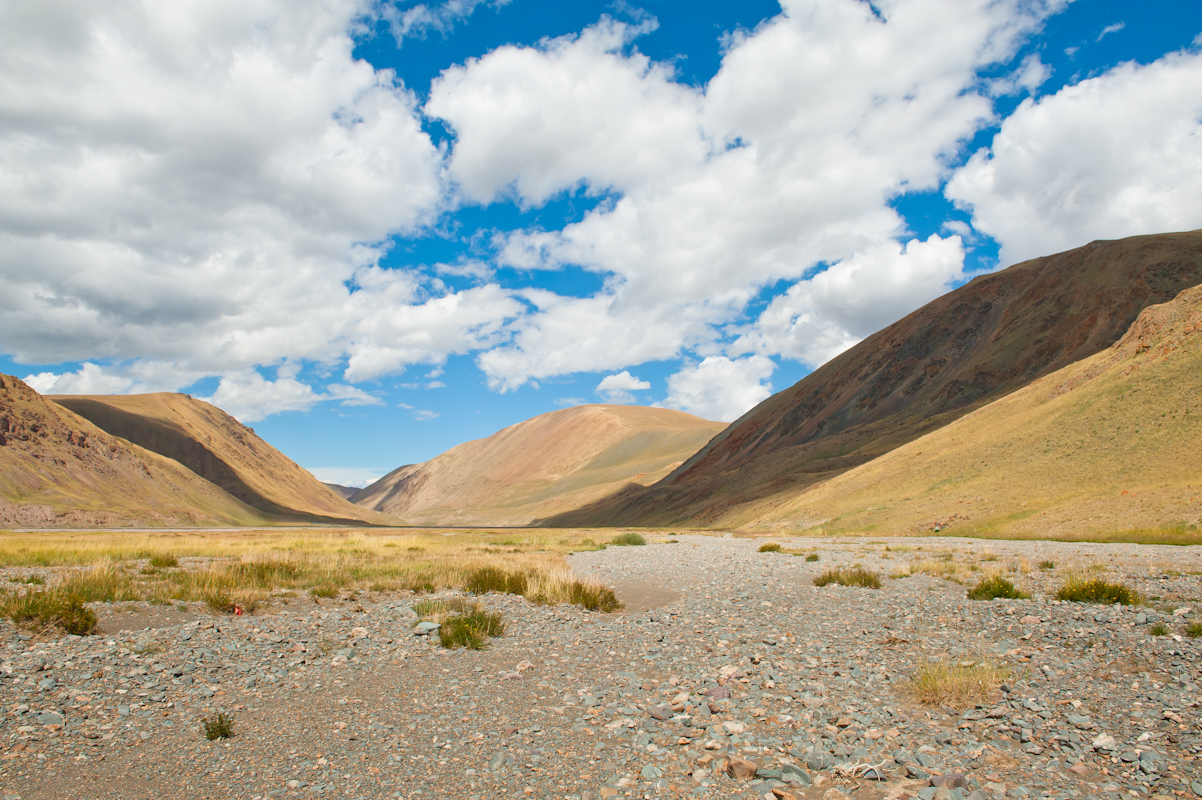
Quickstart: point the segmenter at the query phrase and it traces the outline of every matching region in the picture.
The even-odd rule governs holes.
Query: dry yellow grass
[[[217,610],[239,606],[249,611],[279,590],[313,590],[317,595],[356,590],[389,591],[402,590],[431,591],[443,588],[462,588],[468,576],[482,566],[528,573],[532,589],[527,594],[541,602],[570,602],[575,579],[563,558],[564,553],[592,548],[587,531],[408,530],[404,532],[356,529],[278,530],[267,529],[250,531],[185,532],[0,533],[0,567],[52,567],[61,579],[81,582],[92,600],[148,599],[154,601],[203,600]],[[179,559],[179,568],[153,568],[148,561],[155,556]]]
[[[955,709],[963,708],[992,699],[1000,686],[1009,676],[1009,668],[1004,665],[998,665],[988,661],[974,662],[955,662],[940,660],[921,664],[911,680],[911,690],[919,703],[926,705],[945,706]]]
[[[819,529],[827,534],[847,532],[964,535],[988,537],[1192,544],[1202,543],[1202,461],[1195,456],[1202,443],[1202,287],[1194,287],[1170,303],[1147,309],[1116,346],[1043,378],[940,429],[802,493],[756,523],[776,533],[828,519]]]

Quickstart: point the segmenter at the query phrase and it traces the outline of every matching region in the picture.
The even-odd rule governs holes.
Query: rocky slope
[[[1146,308],[1122,339],[1110,348],[1049,375],[942,428],[810,490],[764,515],[759,524],[809,527],[825,521],[829,528],[896,532],[943,529],[965,532],[1018,534],[1102,531],[1138,527],[1175,526],[1197,530],[1202,518],[1202,384],[1202,288],[1187,289],[1171,302]]]
[[[260,524],[266,521],[265,515],[168,458],[163,457],[107,433],[67,409],[49,402],[14,376],[0,375],[0,525],[14,527],[146,525],[231,525]]]
[[[157,393],[125,396],[57,396],[50,399],[106,431],[173,460],[252,507],[281,520],[378,523],[388,525],[397,521],[351,504],[255,434],[253,430],[212,405],[183,394]]]
[[[544,414],[505,429],[487,438],[462,444],[425,463],[401,467],[351,498],[359,505],[405,518],[409,523],[421,525],[524,525],[538,518],[594,502],[629,485],[651,483],[669,473],[726,426],[677,411],[634,406],[585,405]]]
[[[670,475],[650,488],[632,489],[586,508],[545,519],[545,524],[572,526],[635,524],[733,525],[755,519],[807,488],[863,464],[1061,368],[1107,348],[1126,331],[1145,307],[1168,301],[1184,289],[1202,283],[1202,231],[1095,242],[1069,252],[1029,261],[971,281],[874,335],[746,414]]]

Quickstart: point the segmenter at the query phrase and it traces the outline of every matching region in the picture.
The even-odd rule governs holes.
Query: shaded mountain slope
[[[416,525],[524,525],[539,517],[591,503],[633,482],[649,483],[668,474],[726,426],[677,411],[634,406],[585,405],[544,414],[505,429],[489,437],[464,443],[425,463],[401,467],[352,497],[354,503],[402,517]]]
[[[789,389],[776,394],[739,419],[668,477],[649,488],[629,487],[620,494],[584,508],[542,520],[548,525],[733,525],[757,518],[781,499],[873,459],[946,424],[1049,373],[1110,347],[1130,326],[1145,307],[1170,300],[1183,289],[1202,283],[1202,231],[1095,242],[1068,252],[1029,261],[971,281],[867,339],[826,364]]]
[[[253,508],[285,520],[390,524],[397,521],[355,506],[329,489],[308,472],[257,436],[254,431],[212,405],[183,394],[159,393],[123,396],[56,396],[51,399],[107,432],[174,460]]]
[[[1198,525],[1202,518],[1202,365],[1202,287],[1187,289],[1172,302],[1147,308],[1125,336],[1111,348],[1051,374],[940,429],[809,490],[757,521],[762,526],[792,529],[825,523],[826,530],[858,530],[894,533],[941,529],[961,532],[1050,534],[1178,525]]]
[[[354,495],[362,490],[362,487],[350,487],[338,484],[323,482],[324,485],[340,497],[348,500]]]
[[[172,460],[156,454],[107,433],[68,410],[50,402],[15,377],[0,374],[0,526],[79,526],[240,525],[265,523],[265,516]]]

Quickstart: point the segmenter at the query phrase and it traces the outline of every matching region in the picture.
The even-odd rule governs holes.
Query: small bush
[[[1197,638],[1202,637],[1202,623],[1196,622],[1188,624],[1185,630],[1186,636],[1193,638]]]
[[[1044,560],[1039,562],[1038,568],[1043,571],[1049,571],[1055,568],[1055,562],[1051,560]]]
[[[569,586],[569,598],[571,603],[579,605],[588,610],[609,613],[619,609],[623,606],[618,600],[612,589],[604,586],[576,581]]]
[[[93,633],[98,621],[95,612],[85,606],[82,596],[57,589],[47,591],[31,591],[23,594],[6,597],[0,602],[0,613],[8,617],[17,625],[29,629],[40,629],[59,628],[67,633],[81,636]]]
[[[1150,629],[1150,634],[1153,636],[1163,636],[1168,635],[1168,628],[1162,623],[1159,622],[1152,625]]]
[[[1140,599],[1138,593],[1126,586],[1121,584],[1110,583],[1100,578],[1089,579],[1071,579],[1058,592],[1057,599],[1065,601],[1111,605],[1109,604],[1131,605],[1137,604]]]
[[[759,547],[758,552],[764,553],[771,552],[782,552],[781,546],[777,543],[765,543]]]
[[[508,594],[525,595],[527,591],[528,577],[525,572],[510,572],[497,567],[486,567],[475,570],[465,581],[465,589],[477,595],[481,595],[493,592]]]
[[[877,589],[881,589],[881,582],[878,574],[867,570],[860,566],[840,567],[828,570],[813,580],[815,586],[823,586],[831,584]]]
[[[805,558],[806,562],[815,562],[819,561],[819,554],[815,553],[807,554]]]
[[[481,650],[486,647],[489,638],[504,635],[505,627],[502,617],[499,613],[484,612],[481,608],[468,613],[449,617],[440,624],[439,636],[442,646],[448,649],[463,647],[474,650]]]
[[[228,739],[234,737],[233,726],[233,720],[231,716],[223,712],[219,712],[211,717],[202,718],[202,723],[206,740]]]
[[[179,563],[177,557],[171,554],[162,554],[151,557],[149,561],[150,566],[158,568],[169,568],[178,567]]]
[[[1011,599],[1022,599],[1030,597],[1016,588],[1010,580],[1000,576],[994,576],[983,580],[967,592],[968,599],[977,600],[990,600],[998,598]]]
[[[952,663],[945,661],[923,663],[911,681],[911,689],[919,702],[925,705],[943,705],[953,708],[965,707],[988,700],[1000,684],[1008,678],[1008,668],[995,666],[989,663],[971,664]]]
[[[636,546],[645,545],[646,541],[644,537],[637,533],[625,533],[614,538],[610,543],[618,546]]]

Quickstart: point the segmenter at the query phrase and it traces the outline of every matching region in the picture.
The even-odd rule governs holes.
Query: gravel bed
[[[91,637],[33,638],[0,621],[0,800],[40,798],[565,798],[648,797],[975,800],[1041,798],[1202,797],[1201,639],[1183,635],[1187,624],[1202,617],[1202,548],[916,539],[775,541],[819,553],[819,561],[756,550],[763,540],[682,534],[677,543],[607,549],[570,557],[577,574],[617,585],[629,608],[608,616],[571,607],[538,607],[516,596],[487,595],[481,603],[503,614],[509,630],[485,651],[443,650],[435,637],[415,634],[414,596],[362,596],[351,603],[297,599],[254,616],[154,615],[146,604],[122,604],[153,627]],[[833,566],[860,563],[885,575],[934,549],[956,550],[960,559],[1050,559],[1060,565],[1100,563],[1152,599],[1146,607],[1103,607],[1053,601],[1058,575],[1037,570],[1012,576],[1034,599],[969,602],[962,585],[922,575],[885,581],[882,590],[812,585],[813,577]],[[913,699],[909,679],[924,661],[1006,663],[1011,674],[998,692],[969,710],[922,706]],[[200,720],[219,711],[232,716],[235,736],[226,740],[204,740]],[[885,545],[927,551],[882,553]]]

